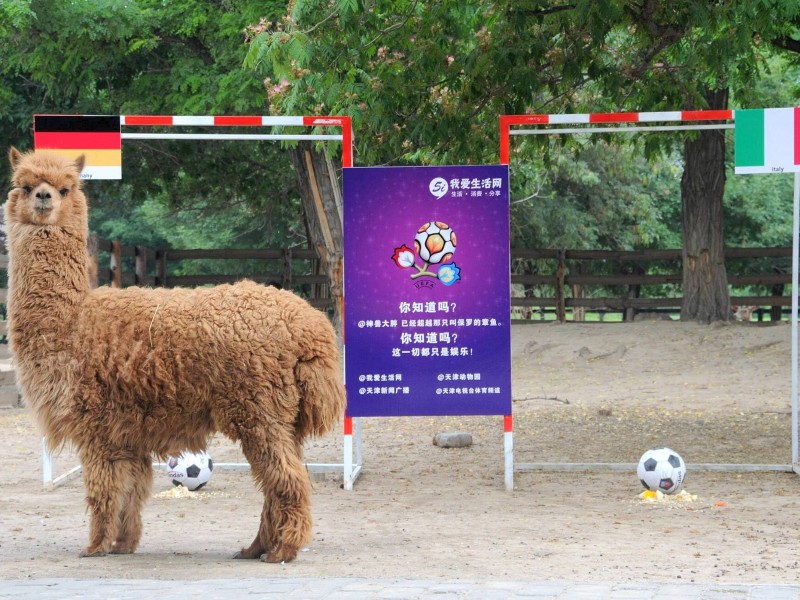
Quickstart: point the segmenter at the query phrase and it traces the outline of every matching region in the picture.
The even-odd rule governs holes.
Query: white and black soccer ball
[[[647,450],[641,457],[637,467],[637,475],[644,487],[652,491],[660,491],[666,494],[676,494],[682,489],[686,475],[686,467],[684,461],[680,455],[672,449],[664,447]]]
[[[414,242],[416,251],[421,259],[428,264],[438,264],[451,259],[456,249],[457,241],[455,233],[449,225],[439,221],[425,223],[419,228],[415,236]]]
[[[167,464],[167,474],[174,486],[183,486],[192,492],[200,489],[207,484],[211,477],[213,469],[213,462],[211,457],[205,452],[194,453],[186,451],[177,457],[168,457]]]

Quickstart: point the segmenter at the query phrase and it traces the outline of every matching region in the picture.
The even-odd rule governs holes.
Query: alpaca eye
[[[30,194],[32,190],[31,186],[23,186],[23,188],[22,188],[25,193],[26,194]]]
[[[63,197],[67,196],[67,195],[69,192],[69,188],[68,188],[64,187],[66,188],[61,188],[59,191],[60,195]]]

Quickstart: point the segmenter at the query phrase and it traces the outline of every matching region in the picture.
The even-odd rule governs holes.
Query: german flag
[[[121,116],[83,115],[34,115],[34,146],[36,150],[44,150],[53,152],[69,158],[76,158],[82,154],[86,156],[86,165],[81,175],[81,179],[121,179]]]

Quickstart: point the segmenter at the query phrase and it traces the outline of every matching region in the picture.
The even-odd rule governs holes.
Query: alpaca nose
[[[42,189],[35,192],[34,209],[39,213],[45,213],[51,211],[53,207],[52,195],[48,189]]]

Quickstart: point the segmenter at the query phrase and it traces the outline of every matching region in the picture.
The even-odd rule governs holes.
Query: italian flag
[[[735,110],[735,174],[800,172],[800,107],[791,108]]]

